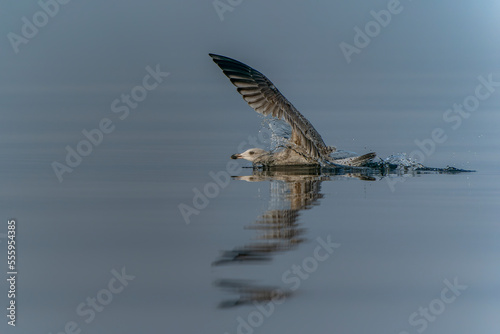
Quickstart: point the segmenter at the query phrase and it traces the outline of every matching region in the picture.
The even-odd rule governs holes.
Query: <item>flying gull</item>
[[[266,151],[259,148],[252,148],[241,153],[232,155],[231,159],[244,159],[252,162],[254,166],[293,166],[304,165],[317,166],[321,165],[346,166],[362,166],[375,157],[376,153],[370,153],[360,156],[349,157],[341,159],[335,159],[330,154],[336,151],[335,147],[326,145],[320,135],[311,124],[280,92],[270,80],[258,71],[247,65],[229,57],[209,53],[213,60],[236,87],[238,92],[242,95],[244,100],[257,112],[266,116],[270,115],[277,119],[281,119],[290,125],[292,130],[291,137],[281,149],[275,152]]]

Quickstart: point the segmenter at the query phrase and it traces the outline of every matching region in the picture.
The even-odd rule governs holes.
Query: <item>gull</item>
[[[237,88],[238,93],[242,95],[243,99],[257,112],[266,116],[270,115],[275,118],[285,121],[292,129],[291,138],[278,151],[272,152],[257,148],[252,148],[240,153],[231,155],[231,159],[244,159],[250,161],[255,166],[273,167],[278,166],[313,166],[330,165],[336,167],[358,167],[364,165],[376,156],[374,152],[358,156],[336,159],[330,155],[336,148],[325,144],[321,136],[307,119],[288,101],[268,78],[254,68],[234,59],[220,55],[210,53],[209,55],[216,64],[221,68],[223,72]]]

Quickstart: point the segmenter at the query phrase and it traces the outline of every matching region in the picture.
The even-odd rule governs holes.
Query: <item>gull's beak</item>
[[[231,159],[241,159],[242,158],[241,154],[233,154],[231,157]]]

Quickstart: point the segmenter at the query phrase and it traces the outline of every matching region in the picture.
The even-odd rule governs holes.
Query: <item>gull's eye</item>
[[[249,154],[252,155],[256,152],[253,151],[250,151]]]

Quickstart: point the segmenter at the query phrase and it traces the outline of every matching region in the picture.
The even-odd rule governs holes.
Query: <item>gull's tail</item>
[[[332,162],[336,164],[355,167],[359,167],[362,166],[367,163],[371,160],[376,157],[376,153],[372,152],[360,156],[334,160]]]

